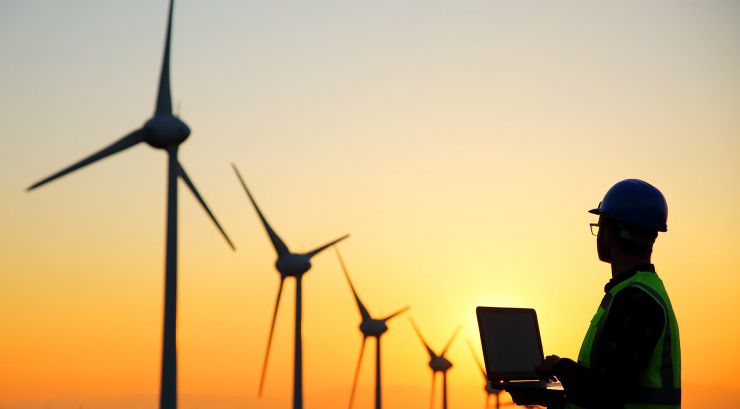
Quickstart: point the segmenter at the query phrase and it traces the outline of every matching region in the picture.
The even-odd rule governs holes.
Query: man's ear
[[[638,244],[645,245],[651,244],[654,240],[645,238],[633,233],[626,229],[620,229],[619,233],[619,237],[622,239],[633,242]]]

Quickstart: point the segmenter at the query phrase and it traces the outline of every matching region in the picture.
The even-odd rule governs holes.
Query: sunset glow
[[[237,247],[233,253],[193,197],[183,187],[180,196],[178,366],[181,408],[289,408],[292,388],[294,281],[285,281],[263,398],[256,396],[278,281],[273,247],[229,164],[236,163],[269,222],[294,250],[308,250],[348,232],[352,236],[338,245],[356,288],[371,313],[382,317],[408,304],[411,310],[390,322],[383,340],[384,405],[389,408],[427,408],[431,381],[427,354],[408,321],[412,316],[433,348],[442,348],[459,324],[463,329],[450,350],[450,405],[453,409],[483,407],[484,384],[466,342],[480,346],[474,308],[480,305],[536,308],[546,352],[574,358],[610,275],[609,266],[598,261],[588,213],[614,182],[635,176],[662,189],[669,205],[668,231],[657,239],[653,261],[670,294],[680,327],[684,408],[740,407],[740,333],[735,316],[740,309],[740,182],[740,4],[728,1],[535,4],[492,1],[432,2],[204,2],[177,0],[174,18],[172,77],[175,107],[193,131],[179,151],[189,173]],[[151,116],[161,60],[166,1],[69,2],[22,1],[0,3],[0,120],[3,136],[0,213],[0,409],[156,409],[161,367],[166,163],[162,152],[140,145],[27,194],[27,186],[119,138]],[[357,307],[333,250],[317,255],[304,279],[304,388],[306,408],[346,408],[361,339]],[[369,341],[353,408],[373,407],[374,341]]]

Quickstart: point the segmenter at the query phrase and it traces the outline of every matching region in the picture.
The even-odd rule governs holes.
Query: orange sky
[[[483,404],[482,383],[465,342],[477,342],[476,305],[536,307],[546,352],[574,357],[610,272],[597,260],[587,212],[616,180],[640,177],[658,186],[669,200],[669,231],[658,239],[653,260],[670,293],[681,331],[685,407],[740,406],[737,312],[739,280],[740,132],[740,8],[734,2],[534,5],[517,2],[405,2],[294,4],[208,4],[182,0],[176,6],[173,46],[173,92],[182,116],[194,132],[180,151],[185,168],[238,247],[232,253],[189,193],[180,193],[179,371],[183,408],[289,408],[291,389],[293,283],[288,283],[279,314],[264,399],[255,400],[277,281],[273,249],[228,164],[235,161],[269,220],[292,249],[307,250],[347,232],[353,236],[340,245],[354,283],[372,314],[386,314],[406,305],[433,347],[441,348],[458,325],[464,329],[448,354],[455,365],[450,374],[452,408]],[[0,408],[155,408],[159,380],[163,294],[165,162],[163,153],[141,146],[27,194],[30,183],[94,151],[140,125],[151,114],[161,52],[165,5],[142,1],[107,4],[74,1],[41,6],[33,2],[0,5],[0,85],[0,121],[3,125],[0,222]],[[333,252],[318,255],[304,282],[305,406],[341,408],[346,405],[360,341],[358,312]],[[384,338],[384,378],[386,407],[427,405],[430,379],[426,354],[405,317],[399,317]],[[366,351],[356,403],[358,409],[371,407],[373,347]]]

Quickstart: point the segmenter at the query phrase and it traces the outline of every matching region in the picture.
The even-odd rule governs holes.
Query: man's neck
[[[637,267],[642,265],[651,264],[651,256],[637,256],[626,254],[622,254],[617,257],[614,257],[611,263],[612,278],[614,278]]]

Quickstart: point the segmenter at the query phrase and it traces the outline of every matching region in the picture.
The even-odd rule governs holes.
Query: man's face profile
[[[597,247],[597,253],[600,260],[607,263],[611,263],[611,246],[608,228],[605,224],[602,216],[600,216],[598,221],[599,225],[599,228],[596,241]]]

